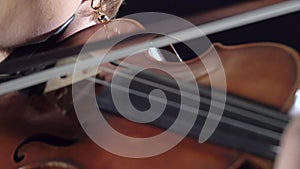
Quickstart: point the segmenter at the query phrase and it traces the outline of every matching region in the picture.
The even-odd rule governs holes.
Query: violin
[[[287,112],[294,102],[294,96],[299,85],[299,54],[290,47],[276,43],[254,43],[233,46],[226,46],[219,44],[214,44],[196,58],[183,62],[175,62],[159,61],[147,52],[138,53],[126,60],[126,64],[117,62],[104,63],[100,68],[100,75],[96,76],[93,82],[101,82],[101,85],[79,80],[73,89],[69,86],[60,88],[60,84],[50,85],[46,83],[46,88],[49,92],[45,94],[33,94],[27,95],[26,91],[14,92],[4,95],[0,98],[1,122],[1,129],[0,142],[6,145],[1,148],[0,163],[3,168],[32,169],[45,168],[66,169],[127,168],[214,168],[241,169],[248,168],[267,169],[272,168],[272,164],[278,148],[281,134],[288,121],[288,116],[281,112]],[[133,76],[133,81],[130,89],[149,95],[156,88],[160,89],[172,103],[180,103],[183,99],[174,94],[181,88],[174,84],[173,74],[183,83],[183,89],[187,96],[186,103],[194,103],[200,96],[200,103],[194,124],[185,138],[170,150],[156,156],[144,158],[129,158],[116,155],[97,145],[94,138],[85,132],[87,127],[95,122],[95,114],[93,106],[89,107],[89,97],[84,94],[91,90],[96,96],[97,103],[107,123],[120,133],[135,138],[146,138],[161,134],[175,122],[178,116],[177,109],[167,104],[163,116],[148,124],[142,124],[131,121],[119,116],[121,112],[115,107],[113,100],[113,86],[104,84],[111,84],[114,79],[111,72],[119,72],[118,80],[123,84],[124,76]],[[208,109],[205,100],[219,102],[219,97],[215,98],[210,94],[213,88],[218,96],[227,96],[223,113],[215,131],[207,142],[199,144],[198,139],[199,133],[208,115]],[[75,46],[86,42],[104,25],[96,25],[80,32],[59,43],[60,47]],[[140,110],[146,111],[155,99],[143,98],[139,96],[130,96],[134,106]],[[108,134],[109,132],[102,123],[98,124],[96,137],[102,138],[111,147],[118,147],[119,141],[98,133]],[[143,28],[140,24],[135,21],[125,19],[121,22],[127,26],[121,27],[130,31]],[[163,67],[170,74],[157,70],[138,71],[135,77],[136,67]],[[175,130],[167,135],[170,139],[176,139],[182,132]],[[197,93],[190,85],[191,80],[190,75],[195,76]],[[160,142],[156,142],[150,147],[145,148],[150,151],[169,139]],[[83,105],[84,112],[77,113],[76,103]],[[93,41],[105,38],[99,33]],[[223,72],[226,76],[226,87],[222,81]],[[140,140],[136,139],[131,145],[139,145]],[[218,62],[213,56],[216,52],[220,58]],[[187,125],[191,121],[182,121],[182,126]],[[193,116],[190,111],[184,111],[187,116]],[[63,81],[68,81],[68,77],[59,77]],[[186,72],[185,65],[192,71]],[[93,52],[96,56],[102,50]],[[200,115],[206,111],[205,118]],[[80,116],[85,116],[82,122]],[[74,88],[81,89],[74,92]],[[221,61],[222,67],[218,65]]]

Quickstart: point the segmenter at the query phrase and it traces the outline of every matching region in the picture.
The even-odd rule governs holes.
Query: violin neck
[[[187,135],[199,141],[202,132],[205,130],[204,127],[208,120],[213,121],[218,125],[207,141],[237,149],[249,153],[272,159],[276,156],[281,135],[285,127],[289,120],[289,118],[281,112],[275,109],[228,94],[221,91],[216,91],[218,96],[226,95],[225,107],[220,107],[216,106],[221,99],[211,97],[211,89],[203,86],[198,85],[199,95],[190,97],[184,96],[187,100],[186,102],[191,103],[195,102],[195,97],[201,97],[199,106],[197,110],[196,121],[186,121],[182,120],[180,124],[182,128],[186,128],[193,123],[192,127]],[[181,95],[177,95],[164,88],[158,88],[166,94],[167,101],[166,108],[160,117],[150,123],[150,125],[165,129],[169,129],[178,119],[181,106],[183,101]],[[120,115],[120,114],[113,101],[111,91],[111,85],[103,89],[97,97],[98,107],[105,112]],[[179,90],[174,79],[152,75],[152,72],[145,71],[139,74],[136,78],[141,78],[168,87]],[[151,106],[148,97],[144,98],[140,96],[136,96],[129,93],[133,106],[142,112],[148,110]],[[150,92],[157,88],[154,86],[147,84],[143,84],[133,79],[130,90],[134,90],[149,95]],[[193,112],[189,111],[184,111],[186,116],[193,116]],[[190,92],[190,94],[195,94],[195,91],[190,91],[190,88],[186,88],[184,92]],[[218,111],[218,109],[222,109],[223,114],[214,114],[214,111]],[[180,128],[174,132],[181,134],[183,134]],[[213,119],[212,116],[220,116],[220,118]],[[174,106],[174,103],[178,103],[179,106]],[[121,106],[129,106],[125,104]],[[187,107],[189,105],[183,105]]]

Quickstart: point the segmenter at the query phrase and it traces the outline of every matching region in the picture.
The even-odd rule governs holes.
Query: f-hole
[[[13,158],[14,162],[18,163],[24,160],[25,156],[24,154],[20,154],[20,149],[26,145],[33,142],[39,142],[50,145],[55,146],[62,147],[66,146],[70,146],[76,143],[79,139],[75,138],[77,139],[71,138],[72,139],[64,138],[63,138],[47,134],[38,134],[31,136],[22,141],[16,148],[14,152]]]

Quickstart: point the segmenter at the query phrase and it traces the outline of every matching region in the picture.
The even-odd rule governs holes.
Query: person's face
[[[68,19],[75,11],[79,4],[80,4],[81,0],[0,0],[0,48],[10,48],[16,46],[21,45],[33,39],[38,36],[42,35],[54,29],[60,25]]]

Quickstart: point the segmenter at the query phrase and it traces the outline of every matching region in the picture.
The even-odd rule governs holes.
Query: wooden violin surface
[[[114,155],[100,148],[84,134],[80,136],[72,136],[70,131],[77,127],[70,128],[67,123],[72,123],[69,117],[58,112],[45,112],[38,111],[27,105],[24,105],[22,96],[15,94],[11,94],[1,99],[1,110],[7,109],[7,105],[3,99],[15,100],[14,103],[19,107],[12,110],[7,110],[5,115],[1,115],[1,119],[9,121],[14,121],[15,125],[2,123],[1,127],[2,131],[0,136],[2,144],[6,146],[1,148],[0,163],[3,168],[9,168],[13,169],[24,168],[28,169],[35,168],[45,168],[52,163],[52,168],[74,168],[83,169],[88,168],[92,169],[101,168],[109,168],[113,169],[128,168],[173,168],[179,167],[192,168],[227,168],[236,163],[240,156],[240,152],[219,146],[210,144],[200,144],[193,139],[187,138],[173,149],[161,155],[150,158],[142,159],[131,159]],[[110,124],[115,128],[128,135],[139,137],[146,137],[161,132],[161,129],[146,125],[136,124],[128,121],[119,117],[112,116],[108,118]],[[16,151],[16,147],[26,138],[36,133],[45,133],[56,136],[58,140],[59,136],[65,138],[78,138],[78,141],[70,145],[66,146],[49,145],[41,141],[32,142],[22,146],[17,153],[24,155],[24,159],[16,163],[14,158]],[[36,124],[28,120],[28,113],[32,115],[33,113],[43,114],[48,122],[43,122],[40,118]],[[260,160],[255,159],[253,162],[260,163]],[[57,118],[53,117],[53,113],[57,113]],[[267,163],[266,166],[271,166],[271,163]],[[114,144],[114,140],[111,140],[111,144]]]
[[[142,159],[131,159],[114,155],[102,149],[89,138],[81,128],[72,109],[68,110],[60,107],[57,103],[42,96],[24,97],[16,92],[1,97],[0,105],[1,115],[1,130],[0,139],[3,146],[0,155],[0,163],[3,168],[13,169],[18,168],[52,168],[72,168],[84,169],[109,168],[113,169],[126,168],[178,168],[185,168],[222,169],[250,167],[267,169],[272,167],[271,161],[218,145],[208,143],[200,144],[192,138],[186,138],[174,148],[158,156]],[[227,89],[230,92],[286,111],[293,101],[293,96],[299,84],[299,54],[292,49],[283,45],[271,43],[259,43],[227,47],[216,43],[214,48],[217,50],[223,64],[226,75]],[[148,125],[135,123],[119,117],[107,115],[107,122],[117,130],[126,135],[138,138],[152,136],[162,132],[161,129]],[[202,56],[186,62],[193,71],[195,75],[200,74],[197,79],[198,83],[210,84],[200,59],[209,59],[209,51]],[[179,71],[179,76],[185,73],[180,71],[180,63],[158,62],[148,56],[140,57],[140,61],[134,58],[133,62],[140,62],[146,64],[159,64],[171,71]],[[218,68],[209,76],[218,79]],[[114,140],[110,140],[111,144],[115,144]],[[58,101],[61,91],[57,95]]]

